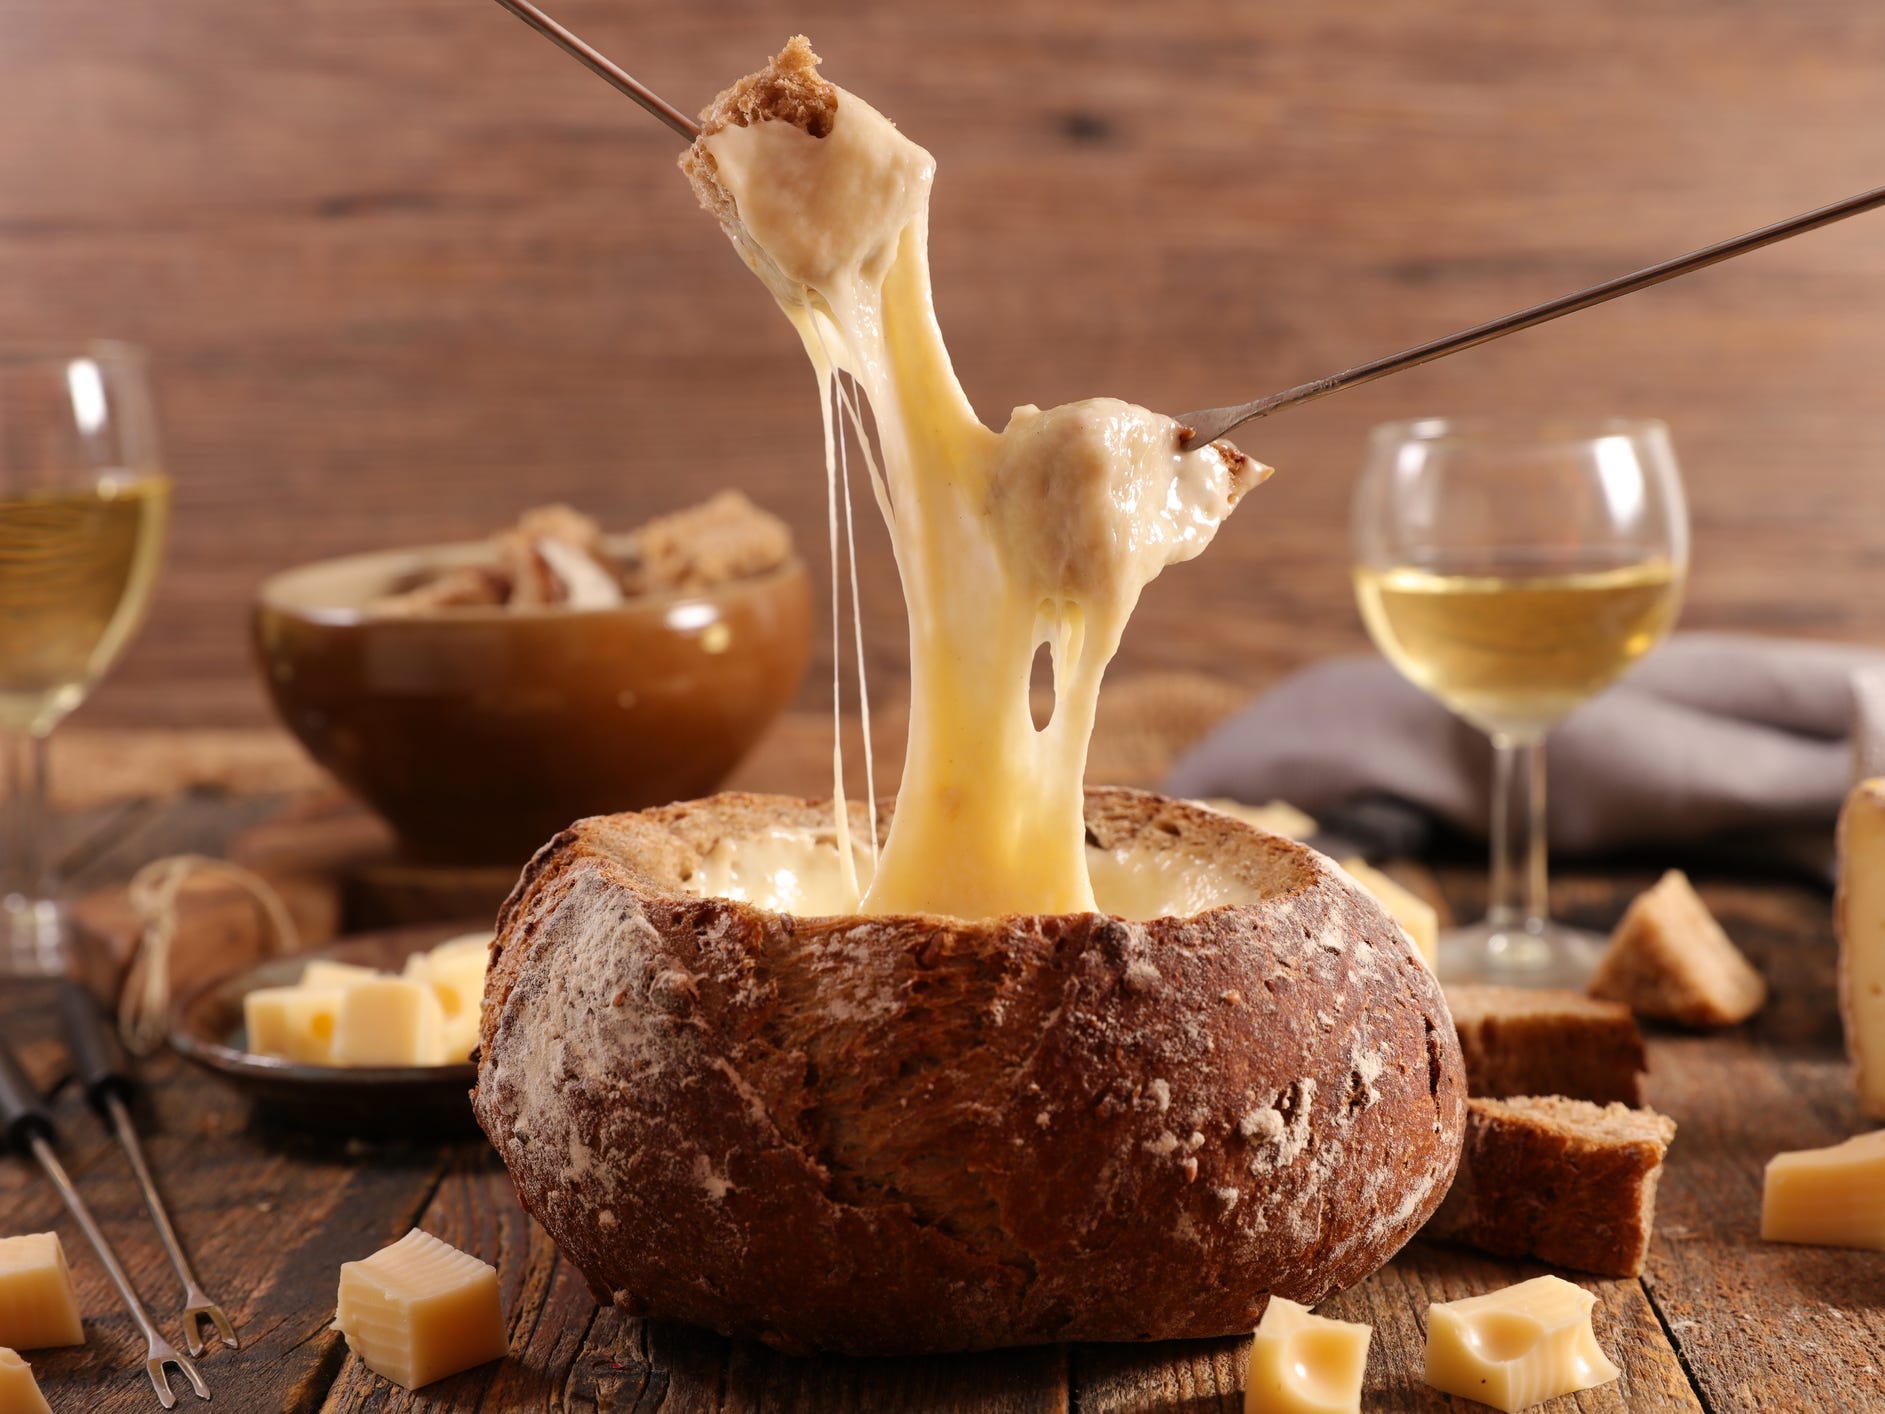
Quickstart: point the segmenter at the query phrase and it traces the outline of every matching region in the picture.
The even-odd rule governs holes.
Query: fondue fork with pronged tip
[[[185,1290],[184,1329],[189,1354],[200,1357],[207,1347],[200,1330],[206,1320],[229,1349],[240,1347],[232,1324],[222,1308],[203,1292],[174,1228],[150,1170],[128,1108],[135,1086],[128,1059],[91,993],[78,982],[61,983],[60,1009],[65,1036],[76,1072],[93,1107],[113,1130],[133,1171],[162,1244]]]
[[[1673,258],[1562,297],[1463,330],[1289,389],[1247,402],[1180,415],[1182,447],[1213,441],[1252,420],[1387,376],[1658,284],[1884,205],[1884,186]],[[699,137],[698,125],[527,0],[497,1],[688,140]]]
[[[211,1399],[208,1387],[189,1359],[175,1349],[156,1329],[111,1246],[54,1151],[58,1131],[38,1092],[4,1041],[0,1039],[0,1133],[9,1145],[36,1160],[59,1192],[69,1212],[85,1234],[147,1344],[145,1367],[162,1408],[171,1409],[175,1404],[166,1367],[174,1364],[200,1399]]]

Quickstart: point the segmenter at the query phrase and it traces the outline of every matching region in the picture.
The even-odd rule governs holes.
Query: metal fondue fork
[[[1246,422],[1393,374],[1707,267],[1788,238],[1885,205],[1885,187],[1880,187],[1634,272],[1332,375],[1245,403],[1197,411],[1180,416],[1181,447],[1212,442]],[[527,0],[497,1],[690,141],[701,134],[698,125]]]
[[[135,1085],[127,1059],[91,993],[81,984],[69,981],[61,983],[60,1010],[68,1047],[77,1074],[93,1107],[110,1123],[134,1173],[161,1242],[185,1290],[184,1330],[190,1355],[202,1356],[206,1346],[201,1334],[201,1323],[208,1320],[228,1349],[240,1348],[233,1326],[223,1309],[203,1292],[179,1240],[150,1171],[127,1106]]]
[[[54,1184],[70,1212],[87,1237],[147,1343],[145,1367],[162,1408],[173,1409],[176,1400],[170,1388],[166,1365],[175,1365],[201,1400],[211,1399],[208,1387],[189,1359],[182,1355],[158,1332],[144,1308],[128,1276],[51,1146],[58,1133],[36,1090],[4,1042],[0,1040],[0,1134],[22,1152],[33,1156]]]
[[[1245,403],[1184,414],[1176,419],[1188,429],[1180,445],[1205,443],[1224,436],[1242,423],[1392,374],[1707,267],[1782,240],[1885,205],[1885,187],[1880,187],[1579,291],[1349,369],[1345,371]]]

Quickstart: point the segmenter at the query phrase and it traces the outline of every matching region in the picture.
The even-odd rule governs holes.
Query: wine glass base
[[[0,899],[0,977],[15,979],[46,979],[66,976],[71,965],[70,916],[57,900],[13,894]]]
[[[1485,922],[1442,932],[1438,942],[1438,974],[1443,983],[1473,983],[1538,988],[1585,989],[1608,940],[1602,936],[1550,921],[1532,925]]]

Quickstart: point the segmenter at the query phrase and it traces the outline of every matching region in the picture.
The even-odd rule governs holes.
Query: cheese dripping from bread
[[[874,495],[888,526],[908,610],[911,670],[910,735],[896,814],[856,911],[984,916],[1086,912],[1096,907],[1084,844],[1083,777],[1101,678],[1144,586],[1167,565],[1197,556],[1244,492],[1269,473],[1224,441],[1182,451],[1183,428],[1171,419],[1111,398],[1014,411],[1001,433],[982,425],[958,384],[932,308],[926,222],[935,161],[871,106],[817,76],[817,58],[799,36],[769,66],[726,91],[704,115],[703,134],[681,159],[698,192],[799,333],[824,394],[827,476],[835,478],[845,412],[858,430]],[[1043,643],[1051,653],[1055,709],[1038,730],[1028,700],[1032,665]],[[855,390],[868,400],[877,446],[865,437]],[[855,880],[852,848],[836,851],[847,880]],[[841,787],[835,812],[841,842],[847,829]]]

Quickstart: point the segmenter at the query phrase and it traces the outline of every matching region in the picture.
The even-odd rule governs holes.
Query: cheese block
[[[1839,855],[1835,916],[1840,948],[1840,991],[1847,1047],[1853,1063],[1855,1083],[1862,1111],[1874,1119],[1885,1119],[1885,777],[1862,781],[1850,794],[1840,818],[1838,834]]]
[[[466,1061],[477,1042],[488,944],[482,941],[478,947],[449,949],[450,944],[408,961],[408,975],[428,986],[438,1000],[443,1016],[442,1055],[447,1062]]]
[[[429,987],[405,978],[379,975],[342,989],[334,1036],[333,1063],[346,1066],[406,1066],[439,1064],[445,1060],[444,1015],[437,998]]]
[[[40,1389],[27,1362],[12,1349],[0,1347],[0,1414],[53,1414]]]
[[[1764,1180],[1761,1235],[1764,1240],[1885,1251],[1885,1129],[1864,1134],[1827,1148],[1779,1153],[1768,1163]]]
[[[1596,1297],[1562,1278],[1546,1275],[1477,1297],[1429,1305],[1425,1380],[1436,1389],[1475,1400],[1510,1414],[1556,1396],[1592,1388],[1618,1378],[1621,1372],[1598,1346],[1590,1321]]]
[[[300,985],[256,989],[243,997],[248,1051],[310,1065],[332,1065],[334,1039],[344,988]]]
[[[1245,1414],[1358,1414],[1372,1327],[1313,1315],[1308,1307],[1273,1295],[1254,1334],[1245,1383]]]
[[[1208,798],[1193,803],[1230,815],[1258,828],[1306,843],[1319,831],[1318,821],[1286,801],[1273,800],[1265,804],[1249,804],[1226,798]]]
[[[15,1349],[33,1349],[84,1344],[85,1337],[69,1268],[58,1234],[48,1232],[0,1238],[0,1345]]]
[[[354,1354],[373,1371],[410,1390],[506,1355],[508,1344],[495,1268],[418,1228],[366,1259],[341,1265],[336,1323]]]
[[[315,959],[306,964],[299,980],[300,985],[312,987],[346,987],[384,975],[371,967],[323,959]]]
[[[1391,877],[1358,857],[1342,861],[1341,867],[1376,898],[1411,937],[1425,962],[1432,968],[1437,965],[1438,913],[1433,906]]]

